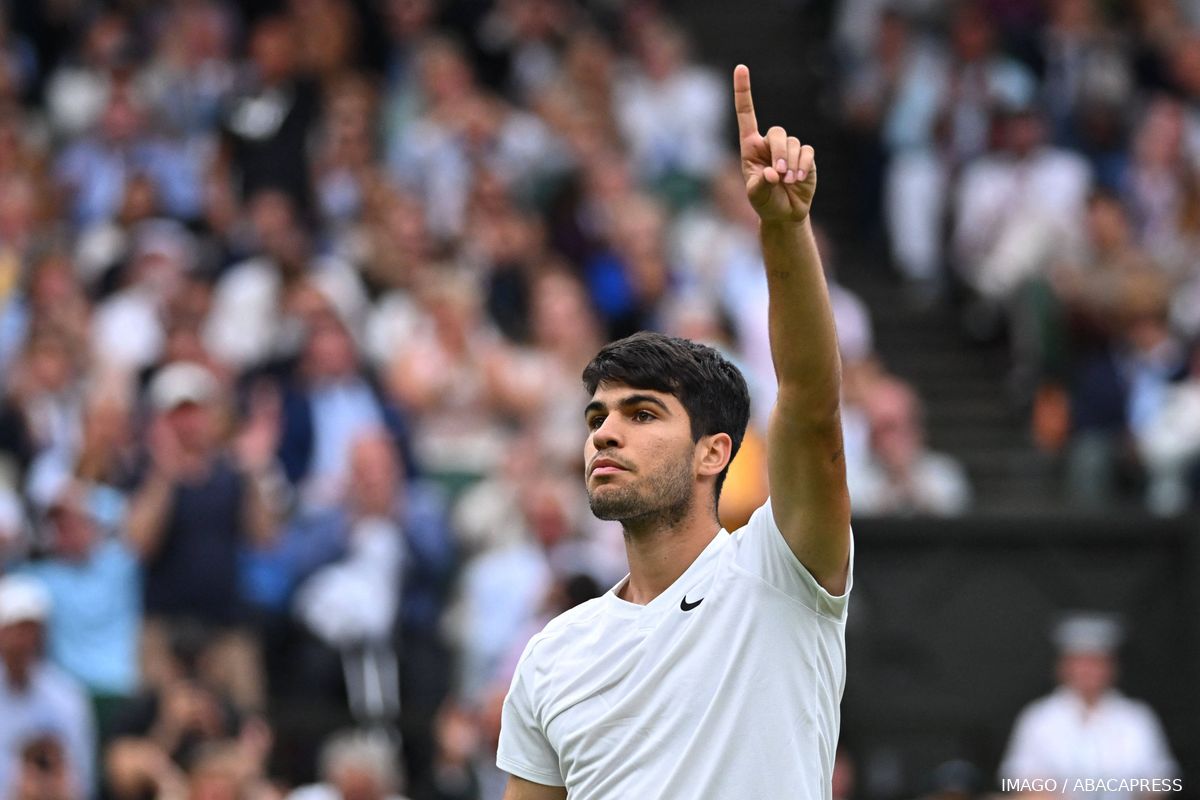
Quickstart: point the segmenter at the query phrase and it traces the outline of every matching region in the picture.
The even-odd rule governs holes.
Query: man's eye
[[[635,420],[642,422],[650,421],[655,419],[655,417],[652,413],[645,410],[639,410],[635,415]]]
[[[591,430],[597,430],[604,421],[604,417],[598,415],[592,417],[587,420],[587,427]]]

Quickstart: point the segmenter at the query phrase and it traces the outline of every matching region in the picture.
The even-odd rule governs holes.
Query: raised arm
[[[734,95],[740,143],[741,163],[749,200],[760,218],[760,235],[769,289],[769,330],[772,355],[779,386],[777,404],[772,411],[768,435],[768,467],[774,518],[793,552],[824,588],[837,595],[844,591],[848,565],[850,508],[846,484],[839,406],[841,374],[839,352],[827,287],[808,216],[817,180],[813,149],[777,126],[760,135],[755,115],[747,67],[739,65],[734,72]]]

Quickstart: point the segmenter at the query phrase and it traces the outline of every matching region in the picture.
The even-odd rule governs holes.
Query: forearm
[[[174,491],[174,484],[169,478],[159,472],[153,472],[147,478],[132,500],[127,519],[127,536],[130,546],[143,559],[151,557],[158,549],[166,522],[172,506]]]
[[[841,369],[837,338],[827,287],[809,217],[801,221],[763,222],[759,229],[769,289],[769,331],[772,356],[779,386],[780,402],[790,413],[818,421],[836,416],[840,394]]]

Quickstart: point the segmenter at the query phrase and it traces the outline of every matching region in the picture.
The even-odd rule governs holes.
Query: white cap
[[[1052,638],[1061,653],[1081,654],[1086,653],[1106,654],[1115,652],[1121,643],[1123,636],[1122,627],[1115,616],[1092,612],[1081,612],[1065,615],[1056,626]]]
[[[171,410],[186,403],[191,403],[203,405],[213,402],[219,395],[219,385],[216,379],[208,369],[196,363],[183,361],[170,364],[159,370],[152,380],[149,387],[149,396],[154,407],[161,411]]]
[[[44,622],[49,614],[51,606],[50,596],[42,584],[30,576],[15,574],[0,578],[0,627],[28,621]]]

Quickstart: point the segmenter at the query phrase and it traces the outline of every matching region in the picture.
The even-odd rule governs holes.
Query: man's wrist
[[[804,228],[810,224],[810,214],[805,214],[802,218],[796,219],[791,217],[783,218],[760,218],[760,230],[765,233],[770,232],[785,232]]]

